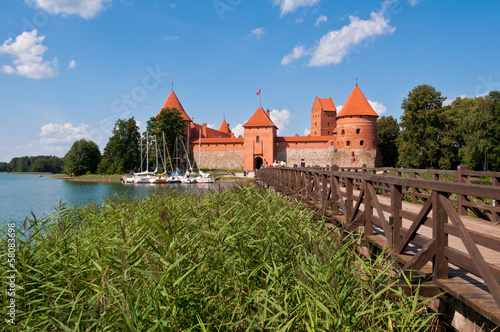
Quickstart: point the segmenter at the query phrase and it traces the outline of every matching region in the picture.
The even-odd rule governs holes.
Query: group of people
[[[268,160],[264,160],[264,162],[261,166],[261,168],[272,167],[286,167],[287,165],[285,161],[283,160],[281,160],[275,159],[273,163],[270,166],[267,161]],[[304,168],[306,165],[304,159],[302,158],[300,163],[300,167]],[[293,166],[296,167],[296,165]]]

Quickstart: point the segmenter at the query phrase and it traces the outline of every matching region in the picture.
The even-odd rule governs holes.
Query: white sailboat
[[[199,151],[198,168],[199,176],[195,178],[196,182],[199,183],[213,183],[217,182],[215,177],[210,177],[210,173],[204,173],[201,169],[201,130],[200,128],[199,135]]]

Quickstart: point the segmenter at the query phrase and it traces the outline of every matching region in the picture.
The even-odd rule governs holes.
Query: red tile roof
[[[356,85],[339,113],[338,112],[337,118],[347,116],[362,116],[362,115],[379,117],[378,115],[373,109],[366,98],[363,94],[358,86]]]
[[[181,116],[184,120],[188,121],[192,121],[183,108],[174,91],[172,90],[169,95],[158,114],[162,111],[161,110],[168,107],[169,109],[175,108],[181,112]]]
[[[231,133],[231,129],[230,131],[229,125],[224,119],[219,129],[219,131],[227,133]]]
[[[242,126],[245,127],[274,127],[278,128],[276,126],[267,115],[263,108],[259,107],[249,120]]]
[[[199,137],[200,129],[202,132],[202,139],[209,138],[230,138],[231,134],[219,131],[214,129],[208,128],[206,128],[206,137],[203,133],[203,126],[192,122],[190,123],[191,133],[191,140],[197,140]]]
[[[233,138],[202,138],[201,143],[202,144],[243,144],[244,142],[244,138],[237,138],[231,137]],[[200,143],[199,139],[198,139],[191,141],[191,144],[195,145]]]
[[[320,103],[321,107],[323,111],[336,111],[336,108],[333,101],[331,97],[329,99],[323,98],[319,98],[317,97]]]

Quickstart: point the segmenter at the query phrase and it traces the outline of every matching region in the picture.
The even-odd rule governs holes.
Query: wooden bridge
[[[308,168],[262,168],[256,172],[256,179],[288,195],[297,195],[304,201],[313,205],[332,222],[338,225],[346,232],[361,232],[368,243],[380,249],[384,248],[404,269],[423,276],[420,291],[422,295],[431,297],[443,292],[459,300],[496,325],[500,325],[500,224],[500,205],[500,172],[472,172],[461,166],[455,171],[361,168],[341,168],[334,166],[328,169]]]

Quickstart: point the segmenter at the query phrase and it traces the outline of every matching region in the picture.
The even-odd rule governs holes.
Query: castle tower
[[[275,140],[278,127],[271,121],[269,114],[265,112],[263,108],[259,107],[249,120],[243,125],[244,129],[244,169],[253,170],[260,167],[266,161],[270,164],[272,164],[275,154]]]
[[[357,85],[356,85],[341,110],[337,116],[337,149],[342,149],[349,150],[349,160],[351,165],[360,166],[364,163],[368,164],[373,164],[374,160],[373,156],[368,157],[364,151],[369,150],[376,154],[376,150],[378,145],[377,134],[377,123],[378,115],[373,109]],[[372,162],[365,162],[365,159],[369,161],[371,157]]]
[[[311,112],[311,131],[310,136],[333,136],[336,126],[336,108],[334,103],[331,97],[328,99],[323,98],[319,98],[316,96]]]
[[[180,111],[181,112],[180,116],[184,119],[185,129],[186,143],[186,147],[190,150],[188,146],[190,141],[191,136],[190,129],[190,125],[193,121],[191,119],[187,114],[184,109],[176,95],[174,91],[172,90],[163,105],[158,114],[160,114],[161,110],[168,107],[169,109],[173,109],[174,108]]]

